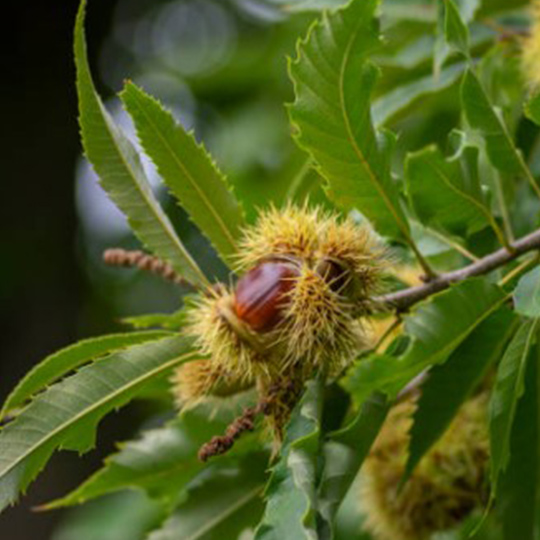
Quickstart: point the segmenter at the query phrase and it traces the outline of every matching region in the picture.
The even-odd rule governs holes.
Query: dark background
[[[54,2],[11,2],[10,13],[3,11],[3,26],[8,35],[3,50],[2,82],[0,87],[2,108],[2,176],[0,202],[1,267],[0,275],[0,393],[2,400],[17,381],[33,364],[54,350],[76,340],[81,334],[90,333],[91,328],[81,328],[80,313],[86,297],[92,293],[77,257],[76,234],[78,225],[74,199],[74,168],[80,149],[76,119],[76,100],[72,54],[72,28],[77,6],[75,1],[62,0]],[[0,516],[0,539],[5,540],[37,540],[49,538],[51,530],[61,513],[33,513],[29,508],[63,492],[87,474],[89,463],[82,467],[76,456],[64,453],[54,458],[45,473],[19,505]],[[107,33],[114,3],[97,1],[92,8],[92,26],[88,33],[92,57]],[[106,434],[99,439],[103,442],[109,438]],[[99,460],[96,454],[91,461]]]

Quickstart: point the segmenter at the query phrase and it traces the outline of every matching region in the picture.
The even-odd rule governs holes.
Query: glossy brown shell
[[[280,261],[262,262],[250,270],[239,280],[236,287],[234,307],[236,316],[256,331],[267,331],[276,325],[279,320],[286,298],[286,294],[293,286],[294,278],[298,275],[298,271],[294,265]]]

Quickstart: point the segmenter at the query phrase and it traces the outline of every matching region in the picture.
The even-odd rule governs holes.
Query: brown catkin
[[[128,268],[137,268],[148,272],[163,278],[176,284],[183,285],[189,285],[189,283],[175,272],[171,265],[163,261],[158,258],[140,251],[130,251],[119,248],[105,250],[103,257],[104,262],[108,265],[113,266],[118,266]]]

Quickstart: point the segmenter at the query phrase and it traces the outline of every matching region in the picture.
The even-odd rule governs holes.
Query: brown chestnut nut
[[[286,293],[292,288],[294,279],[299,273],[297,269],[293,264],[281,261],[262,262],[250,270],[238,281],[235,292],[234,309],[238,318],[256,331],[267,331],[276,325],[280,318]]]

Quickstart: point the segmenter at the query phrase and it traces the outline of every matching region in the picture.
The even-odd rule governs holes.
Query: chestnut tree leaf
[[[344,381],[345,386],[357,403],[362,403],[373,391],[381,391],[394,398],[404,386],[423,371],[431,366],[444,363],[457,348],[477,327],[499,309],[508,297],[501,288],[482,277],[469,279],[453,286],[449,289],[434,295],[416,306],[412,312],[405,317],[405,334],[411,338],[410,344],[402,355],[396,358],[387,354],[376,354],[358,361]]]
[[[383,394],[376,392],[367,398],[351,421],[341,430],[329,434],[323,447],[324,465],[318,491],[319,500],[318,509],[322,519],[319,529],[324,528],[321,532],[321,538],[331,538],[334,519],[340,505],[352,484],[378,433],[383,424],[391,404]]]
[[[197,456],[199,448],[214,436],[223,434],[229,425],[242,411],[247,399],[229,399],[226,404],[203,403],[195,407],[183,410],[178,417],[161,427],[143,432],[137,439],[121,444],[118,452],[107,457],[104,466],[69,494],[43,506],[45,510],[85,503],[92,499],[130,488],[143,489],[152,499],[157,499],[169,507],[175,503],[185,488],[206,466]],[[220,458],[220,463],[228,461],[231,456],[235,457],[253,449],[252,441],[245,437],[235,444],[234,449],[225,456]]]
[[[514,303],[516,312],[524,316],[537,318],[540,317],[540,267],[537,267],[521,277],[514,292]]]
[[[379,47],[379,31],[374,15],[378,2],[374,0],[355,0],[343,9],[325,14],[311,26],[306,38],[300,41],[297,48],[297,58],[289,64],[290,76],[294,84],[295,100],[289,108],[291,120],[297,131],[296,138],[301,147],[305,148],[315,161],[319,171],[328,183],[328,196],[344,209],[357,209],[372,221],[381,234],[393,237],[410,238],[409,225],[401,205],[398,187],[392,177],[390,169],[392,137],[375,131],[371,119],[371,96],[379,71],[368,59],[371,53]]]
[[[100,183],[113,201],[126,216],[131,227],[142,243],[162,259],[170,263],[176,272],[191,282],[201,285],[207,284],[206,278],[176,234],[170,221],[155,198],[146,177],[136,150],[126,136],[107,111],[95,89],[88,62],[84,30],[86,0],[82,0],[77,14],[74,46],[79,106],[79,119],[84,152],[100,178]]]
[[[62,349],[47,357],[26,374],[9,395],[3,406],[0,418],[21,406],[36,393],[44,389],[52,383],[91,360],[120,349],[124,349],[133,345],[166,337],[172,335],[168,332],[162,331],[147,331],[108,335],[86,339]]]
[[[169,540],[190,539],[219,540],[239,538],[242,532],[255,526],[264,509],[262,494],[264,489],[268,459],[266,455],[252,455],[240,461],[237,465],[225,467],[221,466],[212,470],[210,475],[203,476],[192,484],[187,492],[186,500],[182,502],[160,528],[149,534],[146,540]]]
[[[294,409],[286,429],[279,460],[274,467],[265,491],[266,507],[263,517],[256,531],[255,540],[276,540],[286,538],[311,540],[317,537],[316,507],[317,503],[316,483],[317,479],[317,467],[320,449],[320,425],[322,410],[323,391],[321,381],[316,380],[307,382],[304,395]]]
[[[408,155],[406,162],[407,193],[416,214],[422,224],[454,234],[464,236],[480,230],[491,224],[497,227],[480,185],[477,160],[478,151],[475,147],[462,145],[452,157],[446,159],[437,147],[431,146]]]
[[[491,475],[492,497],[496,495],[500,475],[506,470],[510,457],[510,437],[518,403],[525,390],[525,373],[538,328],[538,319],[530,319],[523,322],[508,346],[502,359],[498,369],[495,383],[490,402],[490,413],[491,467]]]
[[[19,493],[23,492],[44,466],[55,449],[65,449],[83,452],[93,447],[96,426],[105,414],[126,404],[150,383],[171,373],[172,369],[193,357],[191,340],[184,337],[170,337],[134,346],[99,359],[41,393],[11,422],[0,431],[0,510],[16,500]]]
[[[410,431],[410,444],[404,479],[408,478],[422,458],[443,434],[464,401],[468,399],[483,379],[488,369],[500,358],[509,339],[516,328],[516,317],[508,307],[503,306],[475,329],[452,354],[444,364],[435,366],[430,372],[427,380],[422,385],[422,391],[414,417],[414,422]]]
[[[499,484],[496,509],[501,519],[506,539],[535,540],[537,536],[538,512],[538,501],[540,486],[539,477],[540,455],[538,451],[540,443],[539,385],[538,370],[538,350],[536,350],[533,357],[526,367],[524,395],[517,405],[509,443],[510,457],[506,471],[501,476]]]
[[[176,122],[171,112],[165,110],[159,102],[129,81],[120,96],[134,122],[142,147],[155,164],[160,175],[164,182],[194,222],[209,239],[225,262],[230,263],[237,250],[237,243],[244,221],[242,211],[223,175],[217,168],[202,144],[198,144],[193,134],[186,132],[181,125]]]

